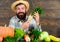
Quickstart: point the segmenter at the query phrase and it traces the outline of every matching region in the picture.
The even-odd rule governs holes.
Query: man
[[[9,23],[9,27],[10,26],[14,28],[20,28],[24,30],[25,32],[29,30],[30,28],[30,30],[34,28],[36,28],[41,31],[41,25],[39,20],[40,20],[38,12],[35,12],[33,17],[35,17],[33,19],[29,20],[28,19],[27,13],[29,9],[29,3],[26,1],[21,1],[23,0],[19,1],[21,0],[14,2],[11,7],[11,8],[16,14],[16,16],[12,17]]]

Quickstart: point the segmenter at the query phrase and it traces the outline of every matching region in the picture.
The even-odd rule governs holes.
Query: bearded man
[[[27,1],[19,0],[17,1],[16,1],[12,4],[11,8],[16,14],[16,15],[12,17],[9,23],[9,26],[13,27],[15,29],[16,28],[20,28],[24,30],[25,32],[29,30],[30,28],[30,30],[34,28],[36,28],[40,31],[42,31],[41,28],[40,20],[39,15],[39,13],[37,12],[34,13],[34,18],[29,21],[28,18],[27,13],[29,9],[29,3]]]

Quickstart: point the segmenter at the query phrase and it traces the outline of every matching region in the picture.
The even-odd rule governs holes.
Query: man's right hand
[[[30,23],[30,21],[27,21],[22,24],[22,29],[25,29],[29,27]]]

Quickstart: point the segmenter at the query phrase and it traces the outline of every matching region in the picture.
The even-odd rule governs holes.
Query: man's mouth
[[[23,12],[19,12],[18,15],[23,15],[24,13]]]

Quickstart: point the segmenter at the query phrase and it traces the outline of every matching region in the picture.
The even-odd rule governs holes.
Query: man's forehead
[[[15,6],[16,7],[22,5],[24,5],[26,7],[23,3],[20,3]]]

